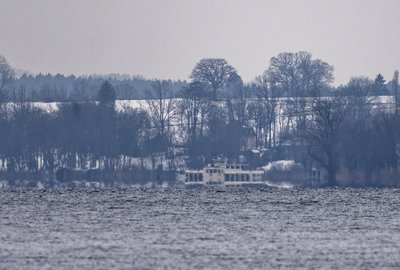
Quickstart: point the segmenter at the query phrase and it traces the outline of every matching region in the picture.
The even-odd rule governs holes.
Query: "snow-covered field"
[[[146,100],[117,100],[115,104],[116,111],[123,111],[128,108],[135,109],[144,109],[144,110],[148,109],[148,104]],[[383,106],[389,109],[393,108],[394,104],[394,96],[378,96],[376,97],[371,97],[371,103],[376,107]],[[32,102],[31,105],[38,108],[42,109],[47,112],[51,113],[52,112],[56,112],[61,104],[64,104],[61,102],[48,102],[50,103],[42,102]],[[294,98],[279,98],[279,103],[278,107],[282,107],[283,104],[289,100],[291,100]],[[11,108],[13,105],[13,103],[8,103],[7,106]],[[256,99],[248,99],[249,103]],[[175,101],[179,102],[181,99],[176,98]]]

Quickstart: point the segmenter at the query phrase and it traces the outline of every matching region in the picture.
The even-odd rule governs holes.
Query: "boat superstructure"
[[[246,169],[244,164],[236,164],[216,163],[214,164],[210,164],[206,167],[202,169],[198,170],[186,170],[184,175],[185,176],[181,178],[185,185],[203,185],[207,186],[222,185],[229,186],[252,185],[264,185],[263,179],[264,171],[262,170],[256,170]]]

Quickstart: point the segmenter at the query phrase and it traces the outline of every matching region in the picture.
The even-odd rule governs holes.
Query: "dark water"
[[[291,269],[295,268],[314,269],[400,269],[400,189],[274,189],[258,190],[254,189],[212,190],[153,189],[99,190],[46,190],[0,190],[0,269],[227,269]]]

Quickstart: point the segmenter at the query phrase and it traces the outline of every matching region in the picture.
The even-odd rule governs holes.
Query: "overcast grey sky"
[[[196,61],[206,57],[222,57],[234,66],[245,81],[250,81],[268,67],[269,59],[281,52],[306,50],[335,67],[335,84],[346,83],[352,75],[364,75],[374,78],[379,71],[390,81],[394,70],[400,68],[400,0],[200,0],[144,0],[140,1],[104,0],[0,0],[0,51],[15,68],[33,72],[74,74],[113,73],[140,74],[148,78],[175,79],[187,79]]]

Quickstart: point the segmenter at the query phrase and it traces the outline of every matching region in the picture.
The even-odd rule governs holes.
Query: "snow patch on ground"
[[[276,161],[273,161],[262,167],[264,171],[274,170],[287,171],[291,170],[294,167],[298,165],[294,160],[280,160]]]

